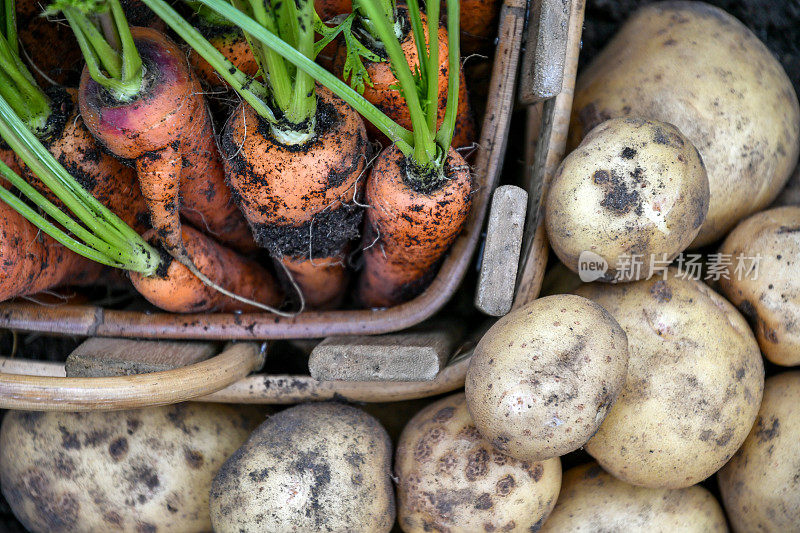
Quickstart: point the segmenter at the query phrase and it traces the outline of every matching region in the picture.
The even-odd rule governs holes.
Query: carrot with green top
[[[75,33],[86,61],[79,90],[79,107],[84,122],[93,135],[115,156],[134,162],[140,187],[147,203],[153,228],[158,232],[163,246],[177,259],[188,265],[191,261],[182,245],[180,214],[216,239],[240,250],[248,251],[255,247],[245,222],[233,201],[225,181],[224,172],[203,93],[198,81],[189,68],[182,50],[163,34],[151,28],[129,27],[118,0],[58,0],[50,9],[63,13]]]
[[[422,77],[430,68],[420,69],[420,57],[438,57],[435,75],[438,82],[438,126],[443,123],[447,103],[446,98],[449,75],[448,46],[448,30],[438,24],[429,24],[427,15],[421,11],[417,2],[409,2],[407,6],[396,6],[394,0],[354,0],[354,20],[351,26],[353,37],[369,50],[368,55],[353,49],[353,38],[345,41],[345,45],[340,46],[334,64],[334,71],[362,93],[364,97],[404,128],[412,128],[411,115],[380,36],[369,16],[365,6],[379,7],[378,12],[387,19],[394,37],[398,39],[407,63],[412,71],[418,71]],[[465,79],[459,62],[457,70],[459,83],[459,105],[452,145],[457,148],[471,146],[476,139],[477,127],[470,107]],[[434,22],[439,20],[439,5],[435,2],[427,2],[427,8]],[[431,34],[437,35],[437,39],[430,39]],[[373,128],[369,132],[374,135],[377,129]],[[433,85],[425,81],[429,88]]]
[[[320,309],[339,306],[347,287],[346,262],[351,243],[358,238],[363,211],[358,202],[365,180],[362,175],[367,164],[369,147],[363,123],[357,112],[326,88],[316,85],[313,78],[255,39],[249,29],[243,28],[264,80],[254,80],[239,70],[168,5],[158,0],[144,0],[242,96],[243,101],[234,109],[220,136],[228,181],[259,245],[267,249],[276,262],[286,269],[300,289],[307,307]],[[274,32],[290,42],[295,52],[311,63],[315,54],[312,0],[281,1],[237,0],[230,9],[254,22],[258,28]]]
[[[471,210],[472,182],[468,166],[452,145],[459,101],[459,79],[454,76],[448,78],[444,119],[439,123],[439,55],[434,44],[429,51],[421,47],[418,52],[421,59],[415,73],[409,65],[389,14],[379,3],[365,2],[360,4],[383,45],[408,108],[412,127],[410,131],[392,120],[353,89],[322,68],[262,24],[221,0],[198,0],[238,25],[249,35],[341,97],[381,131],[393,144],[378,156],[369,175],[364,203],[368,205],[366,220],[367,232],[362,243],[364,250],[364,266],[358,284],[358,297],[365,306],[386,307],[406,301],[421,292],[435,273],[438,264],[460,232]],[[447,0],[448,38],[448,70],[454,73],[459,67],[459,9],[457,0]],[[412,29],[418,42],[423,42],[424,32],[420,18],[411,14]],[[427,21],[429,35],[437,31],[439,24],[434,7]],[[419,13],[415,0],[409,0],[409,13]],[[144,0],[151,6],[163,0]]]
[[[193,266],[191,279],[176,274],[169,256],[150,244],[83,188],[52,155],[15,113],[0,93],[0,136],[13,150],[20,160],[58,202],[53,202],[1,161],[0,176],[4,180],[0,186],[1,216],[8,208],[12,209],[0,225],[4,232],[0,237],[0,243],[9,245],[0,247],[8,271],[18,278],[12,286],[2,286],[6,282],[0,274],[0,299],[65,284],[91,282],[102,265],[125,269],[138,282],[143,280],[142,291],[152,303],[176,312],[195,312],[201,310],[251,310],[256,308],[288,315],[267,304],[278,305],[283,298],[270,274],[256,263],[224,248],[202,233],[186,228],[185,246],[194,252],[202,271]],[[261,303],[249,300],[231,291],[235,291],[261,298]],[[174,297],[177,293],[185,296],[180,302]],[[194,298],[186,297],[192,291],[196,292]],[[6,183],[17,190],[12,194]],[[33,237],[40,230],[41,236]]]

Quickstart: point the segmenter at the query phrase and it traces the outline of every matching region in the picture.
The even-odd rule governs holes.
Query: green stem
[[[132,229],[90,194],[63,168],[14,113],[6,100],[0,97],[0,135],[28,167],[35,176],[73,212],[80,222],[74,220],[51,203],[26,182],[17,176],[6,176],[19,190],[43,209],[51,217],[84,242],[118,262],[126,264],[125,268],[149,275],[154,273],[160,262],[159,254]]]
[[[16,15],[15,0],[4,0],[4,36],[13,54],[18,57],[19,55],[19,48],[16,23]]]
[[[15,54],[10,42],[6,40],[5,36],[0,35],[0,92],[11,104],[14,110],[24,121],[28,127],[39,134],[43,134],[49,117],[51,113],[50,100],[39,87],[19,56]]]
[[[434,162],[436,155],[436,148],[433,139],[433,131],[428,129],[426,117],[423,112],[415,80],[403,52],[399,41],[390,28],[388,21],[378,5],[368,1],[360,4],[370,18],[378,35],[383,43],[404,97],[410,114],[414,139],[414,153],[413,158],[416,164],[421,167],[428,167]],[[424,40],[424,35],[415,35],[415,38]]]
[[[410,156],[413,152],[413,134],[397,124],[346,84],[329,72],[293,48],[274,34],[261,26],[254,20],[223,0],[198,0],[231,21],[294,65],[310,75],[318,82],[344,100],[358,112],[392,140],[405,155]],[[152,10],[159,3],[165,0],[143,0]]]
[[[191,7],[197,17],[204,26],[213,27],[218,27],[231,28],[232,30],[236,30],[235,25],[209,8],[194,0],[184,0],[184,3]]]
[[[287,118],[295,124],[311,121],[310,128],[314,132],[314,122],[316,115],[316,95],[314,79],[302,70],[295,68],[294,85],[291,104],[287,113]],[[298,32],[296,49],[310,60],[314,60],[314,40],[313,19],[314,9],[312,0],[298,0],[300,11],[294,8],[296,2],[285,2],[285,4],[290,5],[295,13],[294,20],[298,22],[295,26]]]
[[[443,151],[443,156],[446,161],[454,133],[457,116],[460,76],[460,13],[458,0],[447,0],[448,60],[448,92],[445,116],[441,127],[436,134],[437,142]]]
[[[0,160],[0,173],[5,178],[25,196],[80,239],[89,244],[83,244],[83,251],[91,250],[93,255],[92,259],[113,266],[120,266],[124,264],[111,258],[117,255],[112,247],[83,228],[27,183],[4,163]],[[29,206],[4,188],[0,187],[1,196],[3,200],[32,223],[60,242],[68,239],[73,242],[77,242],[66,233],[37,213]],[[111,260],[116,264],[110,264]]]
[[[61,10],[72,28],[84,56],[91,77],[99,84],[105,88],[119,101],[129,101],[138,96],[141,91],[143,82],[143,71],[141,57],[137,49],[119,0],[103,0],[92,7],[94,11],[88,14],[84,12],[86,6],[78,7],[80,0],[65,0],[54,8]],[[99,11],[106,7],[109,11]],[[98,24],[103,28],[103,32],[98,28]]]
[[[382,45],[382,39],[374,24],[374,16],[368,11],[363,8],[363,4],[368,4],[379,9],[382,13],[382,17],[388,20],[393,32],[397,39],[402,39],[402,26],[397,19],[396,12],[396,4],[395,0],[353,0],[354,12],[361,23],[362,27],[367,31],[377,45]]]
[[[205,39],[200,32],[179,15],[172,7],[163,0],[145,0],[145,4],[189,45],[193,49],[216,70],[219,75],[260,115],[271,122],[277,121],[272,111],[264,100],[267,90],[261,83],[249,77],[237,68],[218,50]]]
[[[284,59],[276,52],[254,39],[251,32],[243,29],[254,55],[259,62],[260,67],[264,72],[271,94],[276,106],[282,111],[288,109],[292,92],[291,80]],[[273,9],[267,10],[265,0],[246,0],[249,5],[248,14],[262,27],[277,35],[279,32]],[[235,6],[248,7],[243,4],[244,0],[234,0]]]
[[[121,44],[122,66],[122,79],[126,80],[136,87],[138,93],[142,86],[143,76],[142,61],[137,49],[123,10],[118,0],[109,0],[112,14],[117,35]]]
[[[439,33],[439,13],[440,3],[437,1],[428,1],[427,6],[428,40],[428,53],[426,57],[427,63],[424,68],[426,76],[427,86],[427,123],[430,131],[435,132],[437,127],[438,112],[439,108],[438,104],[439,92],[439,41],[438,37]],[[422,54],[419,61],[422,62]]]

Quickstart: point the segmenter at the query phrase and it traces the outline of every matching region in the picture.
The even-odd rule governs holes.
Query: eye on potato
[[[629,353],[627,378],[622,391],[595,435],[584,447],[611,475],[632,484],[655,488],[683,488],[697,483],[710,476],[725,464],[744,441],[755,419],[761,401],[764,379],[763,361],[756,341],[745,320],[732,305],[700,281],[684,278],[674,269],[670,269],[667,278],[612,285],[597,283],[582,286],[575,292],[600,304],[616,319],[627,335]]]
[[[710,188],[710,206],[706,220],[692,246],[698,247],[719,239],[739,220],[767,206],[777,195],[797,164],[800,147],[800,110],[794,88],[779,62],[751,31],[728,13],[701,2],[658,2],[639,9],[577,79],[570,129],[570,146],[575,147],[590,130],[607,119],[623,116],[640,116],[673,124],[698,148],[707,169]]]
[[[800,261],[800,207],[781,207],[756,214],[740,223],[728,236],[718,252],[731,256],[734,263],[741,257],[757,263],[757,269],[750,273],[732,273],[728,276],[720,279],[720,289],[725,295],[751,322],[762,352],[773,363],[788,366],[800,365]]]
[[[763,399],[756,421],[743,445],[732,458],[718,473],[718,480],[724,506],[728,514],[733,529],[737,532],[784,532],[797,531],[800,525],[800,372],[794,371],[773,376],[766,380]]]
[[[463,393],[449,396],[426,407],[411,420],[402,432],[396,453],[395,470],[397,478],[399,524],[404,532],[461,532],[490,531],[523,532],[536,531],[555,505],[561,482],[561,467],[558,457],[538,463],[519,461],[497,451],[480,434],[472,422]]]
[[[627,368],[628,352],[626,336],[621,327],[605,309],[588,299],[573,295],[558,295],[541,298],[508,314],[495,323],[478,343],[468,369],[465,386],[468,409],[478,430],[498,450],[520,460],[539,461],[563,455],[584,445],[597,430],[623,386]]]
[[[638,487],[616,479],[604,471],[595,462],[570,469],[564,475],[562,487],[557,504],[540,531],[546,533],[616,531],[630,533],[709,533],[713,532],[726,533],[728,529],[722,509],[711,493],[703,487],[697,485],[677,490]]]
[[[642,118],[616,118],[601,123],[585,136],[579,146],[566,157],[559,167],[548,190],[545,202],[545,222],[549,241],[555,253],[564,264],[575,272],[579,272],[579,259],[584,251],[590,251],[602,257],[609,266],[602,280],[613,281],[633,256],[640,256],[647,260],[652,257],[668,264],[693,241],[705,219],[709,203],[708,179],[700,155],[688,139],[672,125]],[[647,277],[650,269],[646,266],[637,272],[625,272],[625,281],[633,281]]]
[[[163,532],[206,531],[211,529],[208,507],[209,492],[214,475],[225,459],[238,448],[258,421],[252,410],[213,404],[188,403],[177,405],[126,411],[77,413],[10,411],[6,413],[0,432],[0,482],[3,494],[17,517],[30,532],[70,531],[110,531]]]
[[[354,407],[336,403],[302,404],[282,411],[259,426],[246,441],[222,466],[212,484],[210,500],[211,518],[215,532],[270,531],[388,532],[395,521],[395,504],[391,478],[391,444],[385,430],[373,417]]]

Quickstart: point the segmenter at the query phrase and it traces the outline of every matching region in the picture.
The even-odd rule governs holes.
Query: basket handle
[[[127,376],[92,378],[76,378],[0,373],[0,408],[5,409],[44,411],[72,411],[119,410],[171,404],[186,401],[218,391],[239,380],[260,367],[264,363],[265,352],[261,345],[254,343],[239,343],[232,345],[208,360],[172,370]]]

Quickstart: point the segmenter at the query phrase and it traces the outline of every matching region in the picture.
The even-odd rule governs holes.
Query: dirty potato
[[[108,532],[112,531],[165,532],[208,531],[211,527],[208,509],[208,495],[212,480],[223,461],[239,447],[259,420],[251,410],[211,404],[189,403],[177,405],[126,411],[74,413],[10,411],[5,416],[0,433],[0,482],[3,494],[17,517],[28,530],[35,532]]]
[[[583,446],[597,430],[623,386],[627,370],[628,352],[626,336],[621,327],[605,309],[588,299],[573,295],[559,295],[541,298],[505,316],[493,325],[477,345],[468,369],[465,386],[467,405],[478,431],[498,450],[520,460],[539,461],[563,455]]]
[[[797,273],[800,266],[800,207],[782,207],[758,213],[739,224],[728,236],[719,251],[730,259],[734,266],[730,275],[720,279],[720,288],[727,298],[750,320],[763,354],[774,363],[787,366],[800,365],[800,278]],[[736,265],[742,265],[743,269],[737,272]]]
[[[639,9],[578,78],[570,127],[570,146],[575,147],[590,130],[607,119],[623,116],[640,116],[673,124],[698,148],[707,169],[710,188],[710,208],[705,222],[693,243],[694,247],[708,244],[720,238],[739,220],[767,206],[776,197],[798,161],[800,120],[800,110],[793,86],[778,61],[750,30],[724,11],[701,2],[658,2]]]
[[[395,468],[397,478],[399,523],[404,532],[465,532],[486,531],[525,532],[537,530],[555,505],[561,482],[561,469],[558,457],[537,463],[518,461],[495,450],[480,434],[472,422],[467,408],[464,394],[454,394],[430,405],[418,413],[408,424],[401,435],[396,455]]]
[[[766,380],[763,399],[756,422],[744,443],[731,460],[717,473],[723,502],[734,530],[738,532],[795,532],[800,530],[800,408],[800,372],[795,371],[777,375]]]
[[[338,403],[319,403],[295,406],[273,416],[255,430],[242,447],[231,456],[220,469],[212,485],[210,503],[214,532],[271,531],[385,532],[391,529],[395,516],[395,504],[391,481],[391,444],[385,430],[376,420],[359,409]]]
[[[709,491],[698,485],[676,490],[638,487],[616,479],[603,471],[595,462],[570,469],[564,475],[561,492],[556,506],[540,531],[544,533],[585,532],[668,533],[727,533],[726,520],[720,505]]]
[[[617,279],[633,256],[654,257],[667,264],[689,246],[698,233],[708,211],[709,191],[705,167],[695,147],[673,125],[640,118],[618,118],[603,122],[586,135],[579,146],[563,160],[554,177],[545,201],[545,222],[549,241],[555,253],[564,264],[575,272],[579,272],[579,260],[584,260],[588,252],[603,259],[609,266],[601,280],[608,281]],[[644,268],[637,271],[627,269],[625,281],[633,281],[648,276],[649,269]]]
[[[606,471],[628,483],[655,488],[681,488],[696,484],[721,468],[744,441],[755,419],[761,399],[764,379],[763,361],[756,341],[745,320],[732,305],[701,282],[670,268],[667,278],[613,285],[597,283],[582,286],[576,292],[604,306],[627,333],[629,354],[627,378],[623,390],[596,434],[584,447]]]

